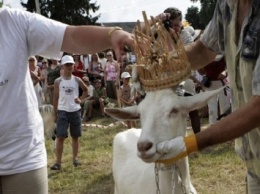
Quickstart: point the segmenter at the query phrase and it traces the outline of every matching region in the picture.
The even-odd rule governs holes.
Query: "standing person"
[[[41,76],[41,70],[39,66],[37,66],[37,61],[36,57],[32,56],[28,59],[29,63],[29,67],[30,71],[34,86],[34,88],[37,98],[38,106],[41,106],[42,104],[42,88],[40,84]]]
[[[131,93],[132,89],[132,84],[131,86],[130,81],[131,75],[127,72],[122,72],[121,77],[123,83],[120,87],[119,92],[120,90],[118,98],[120,99],[121,105],[123,107],[132,106],[136,104],[135,100],[137,97],[137,93],[135,92]],[[128,128],[132,128],[136,127],[136,122],[134,121],[127,121],[126,123]]]
[[[81,60],[80,56],[82,55],[78,54],[73,54],[73,56],[75,63],[74,68],[73,75],[78,77],[82,79],[84,75],[85,73],[86,75],[86,70],[84,64]]]
[[[85,54],[83,55],[82,56],[82,61],[84,65],[86,73],[87,75],[88,73],[90,59],[90,55],[89,54]]]
[[[87,87],[80,78],[72,74],[74,67],[75,63],[72,56],[66,55],[61,58],[61,63],[63,71],[63,75],[55,80],[54,87],[54,98],[53,102],[54,110],[54,117],[57,122],[56,133],[57,140],[56,141],[56,162],[51,168],[51,170],[61,170],[61,163],[63,148],[64,141],[68,136],[68,127],[70,127],[70,134],[72,138],[73,161],[73,165],[76,167],[81,164],[78,160],[79,137],[81,136],[81,108],[80,104],[82,100],[86,98],[88,94],[87,91]],[[82,88],[83,93],[82,96],[79,96],[79,87]]]
[[[106,55],[107,59],[107,63],[105,64],[104,73],[104,79],[105,85],[107,92],[108,98],[116,100],[117,98],[116,86],[117,87],[119,87],[120,81],[119,83],[120,69],[119,64],[115,61],[113,57],[113,53],[112,51],[108,51]]]
[[[99,60],[98,54],[96,53],[95,53],[91,55],[91,61],[90,59],[88,74],[91,79],[90,78],[91,83],[95,83],[93,82],[97,79],[101,79],[100,72],[104,70],[102,70],[102,66]]]
[[[181,37],[184,45],[187,45],[193,43],[196,36],[193,37],[189,31],[182,26],[182,17],[183,19],[182,13],[178,8],[174,7],[170,7],[166,9],[165,9],[163,13],[160,14],[155,17],[155,20],[159,21],[160,20],[163,22],[165,27],[169,32],[170,34],[170,29],[174,30],[178,35],[179,33]],[[201,127],[200,122],[199,110],[194,110],[189,112],[189,116],[191,120],[191,123],[194,134],[199,132]],[[141,26],[143,33],[145,30],[145,24],[143,23],[142,22]],[[185,92],[183,95],[181,92],[181,95],[188,96],[192,95]],[[195,79],[193,76],[189,77],[193,80],[195,80]],[[152,24],[152,20],[149,20],[149,23]],[[179,88],[177,88],[176,93],[178,93]]]
[[[79,77],[81,79],[83,78],[84,74],[88,74],[87,73],[85,69],[84,63],[81,60],[80,54],[73,54],[73,56],[75,63],[74,68],[73,75]],[[79,95],[81,96],[83,92],[81,88],[79,88]]]
[[[60,67],[57,59],[51,59],[51,63],[47,69],[47,79],[46,77],[47,83],[47,90],[50,101],[50,104],[54,105],[53,104],[53,94],[54,84],[55,78],[56,80],[59,76],[60,78],[60,73],[61,69]]]
[[[260,40],[256,33],[259,31],[260,3],[258,0],[242,0],[238,1],[218,0],[213,17],[200,39],[193,44],[186,47],[188,57],[191,64],[194,69],[198,69],[208,64],[213,61],[217,54],[221,54],[225,55],[230,85],[232,92],[232,113],[225,117],[215,124],[195,135],[190,136],[186,138],[178,137],[172,140],[157,145],[157,152],[161,154],[166,158],[171,157],[173,161],[190,153],[217,144],[222,143],[235,138],[235,148],[237,153],[245,163],[247,168],[247,194],[258,194],[260,190],[260,121],[259,117],[260,113],[260,58],[259,56]]]
[[[43,122],[39,112],[37,100],[33,85],[31,79],[28,63],[28,57],[38,54],[47,58],[59,58],[61,51],[72,53],[89,52],[93,53],[113,47],[119,57],[126,43],[128,46],[134,43],[132,34],[126,32],[115,27],[79,26],[70,26],[46,18],[38,14],[31,13],[21,10],[6,8],[1,8],[0,11],[0,57],[1,61],[0,86],[0,168],[0,175],[1,193],[38,194],[48,194],[47,158],[45,146],[43,127]],[[20,73],[14,73],[15,70]],[[12,122],[9,121],[12,117]]]
[[[203,70],[199,70],[203,73],[204,73],[204,77],[209,81],[206,82],[210,85],[206,86],[205,84],[205,90],[207,91],[211,91],[219,88],[224,86],[227,83],[226,78],[227,78],[226,71],[226,67],[225,58],[221,55],[219,55],[214,59],[215,60],[203,68]],[[230,91],[225,89],[221,91],[220,91],[218,95],[215,96],[208,101],[208,102],[209,124],[212,125],[216,123],[219,115],[223,114],[229,109],[230,105],[230,101],[228,98],[229,95],[226,93]],[[218,103],[219,105],[219,112],[218,109]]]
[[[42,99],[44,103],[49,103],[50,100],[49,99],[47,93],[47,86],[46,81],[47,77],[48,61],[47,59],[43,59],[42,62],[41,78],[42,94]]]
[[[98,53],[100,64],[101,62],[101,68],[100,73],[102,84],[103,87],[104,85],[104,71],[105,65],[107,61],[106,56],[105,58],[105,53],[103,52],[99,52],[101,53]]]

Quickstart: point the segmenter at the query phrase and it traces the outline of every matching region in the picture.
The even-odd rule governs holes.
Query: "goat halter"
[[[134,65],[137,72],[136,80],[133,79],[133,81],[140,81],[141,89],[147,91],[153,91],[162,89],[169,88],[176,86],[181,82],[189,77],[191,73],[191,69],[182,41],[181,37],[173,31],[170,32],[166,30],[162,22],[156,22],[152,16],[151,19],[152,23],[151,26],[144,11],[143,14],[145,26],[145,33],[142,32],[140,23],[138,20],[134,31],[135,35],[135,46],[134,50],[136,57],[136,64]]]

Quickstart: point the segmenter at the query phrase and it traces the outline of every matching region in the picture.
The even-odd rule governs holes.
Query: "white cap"
[[[130,78],[132,76],[127,72],[123,72],[121,75],[122,80],[124,78]]]
[[[74,64],[75,63],[73,57],[69,55],[64,55],[61,60],[61,65],[68,64],[66,63],[70,63]]]

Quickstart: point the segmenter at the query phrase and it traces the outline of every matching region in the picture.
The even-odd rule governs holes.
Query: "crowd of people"
[[[48,19],[42,16],[19,10],[5,8],[0,10],[0,26],[6,26],[0,30],[1,62],[0,66],[4,73],[0,73],[0,135],[0,159],[1,192],[48,194],[47,160],[43,132],[43,124],[37,107],[43,103],[53,104],[57,125],[57,134],[59,145],[56,151],[57,162],[52,166],[52,170],[59,170],[61,166],[61,159],[64,138],[68,135],[65,129],[70,124],[76,129],[71,134],[73,141],[73,165],[78,167],[78,138],[81,134],[80,126],[82,115],[91,120],[93,107],[99,105],[101,115],[105,116],[102,108],[111,100],[116,100],[123,106],[133,105],[138,97],[129,95],[129,80],[131,75],[126,72],[127,66],[127,60],[122,60],[125,46],[134,47],[134,35],[117,27],[71,26]],[[205,68],[202,74],[210,80],[210,85],[206,85],[205,78],[197,81],[202,90],[209,90],[218,85],[226,84],[227,74],[222,73],[223,67],[216,70],[210,69],[211,63],[217,64],[217,55],[223,55],[225,59],[225,69],[228,73],[230,88],[232,92],[232,113],[217,123],[215,112],[212,116],[212,125],[202,131],[198,131],[188,137],[179,137],[157,145],[157,151],[163,158],[175,161],[195,151],[236,138],[236,151],[245,163],[247,168],[247,193],[252,194],[258,194],[260,190],[260,160],[259,156],[260,136],[260,118],[260,82],[259,78],[260,64],[259,55],[260,41],[257,35],[260,26],[258,20],[260,11],[259,0],[244,0],[236,1],[218,0],[212,20],[199,38],[194,42],[194,35],[181,26],[182,14],[177,8],[169,8],[154,18],[163,22],[167,19],[170,34],[174,30],[182,35],[189,60],[193,69]],[[60,51],[78,54],[65,55],[59,64]],[[90,53],[106,52],[106,54],[83,55],[82,51]],[[66,118],[75,117],[75,122]],[[35,55],[46,56],[42,59]],[[93,93],[90,85],[94,84]],[[19,73],[14,75],[14,69]],[[81,112],[81,107],[87,109]],[[123,80],[123,86],[119,83]],[[16,95],[10,95],[15,91]],[[108,51],[109,47],[114,49]],[[9,118],[13,118],[11,123]]]
[[[112,103],[116,104],[118,98],[118,91],[122,82],[120,75],[124,70],[127,65],[134,64],[129,58],[125,63],[125,56],[131,56],[127,53],[123,53],[122,56],[123,57],[122,63],[118,63],[115,58],[113,50],[108,50],[99,53],[95,53],[90,55],[70,54],[73,58],[74,61],[72,74],[77,77],[81,79],[88,87],[89,92],[87,97],[83,101],[81,105],[82,109],[82,117],[83,121],[89,121],[92,117],[92,112],[93,106],[91,105],[95,100],[96,96],[92,95],[97,93],[101,86],[103,92],[104,89],[104,95],[106,99],[104,105],[97,103],[94,107],[103,107],[99,109],[102,117],[105,117],[104,110],[104,106],[111,102]],[[39,56],[30,56],[28,60],[29,66],[31,73],[31,77],[33,81],[38,102],[39,106],[43,104],[53,104],[53,97],[54,81],[58,78],[64,74],[64,66],[59,60],[43,58]],[[79,96],[83,95],[82,94],[82,90],[83,89],[79,88]],[[90,60],[85,60],[87,58]],[[99,82],[101,83],[99,86]]]

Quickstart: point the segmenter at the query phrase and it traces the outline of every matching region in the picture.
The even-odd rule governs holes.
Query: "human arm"
[[[191,65],[192,69],[199,69],[207,65],[212,62],[215,58],[216,54],[212,51],[207,48],[200,40],[198,40],[193,43],[189,44],[185,46],[185,50],[188,57],[188,59]]]
[[[34,87],[38,82],[39,84],[39,77],[36,75],[35,74],[33,71],[30,71],[30,73],[33,83]]]
[[[104,66],[104,70],[103,68],[104,72],[104,84],[106,88],[107,75],[106,66],[107,68],[107,62]]]
[[[163,154],[163,159],[170,158],[172,163],[181,158],[186,156],[190,153],[194,151],[201,150],[207,147],[225,142],[241,136],[255,128],[260,126],[260,121],[259,117],[260,113],[260,96],[253,96],[249,101],[240,108],[235,111],[215,124],[204,130],[194,135],[183,138],[179,137],[171,140],[168,143],[166,142],[159,143],[157,146],[157,152]]]
[[[126,45],[131,47],[134,43],[133,34],[127,32],[122,30],[113,30],[116,28],[112,27],[87,26],[67,26],[64,36],[62,45],[61,50],[71,53],[94,53],[102,51],[112,47],[115,52],[118,59],[120,60],[121,53]]]
[[[117,71],[116,76],[116,80],[115,84],[118,89],[120,86],[120,64],[115,61],[116,65],[116,73]]]
[[[55,123],[57,120],[57,111],[58,107],[59,91],[59,85],[60,81],[59,80],[61,79],[57,78],[54,83],[53,96],[53,107],[54,109],[53,114]]]
[[[88,90],[86,85],[79,77],[75,77],[78,83],[80,88],[81,88],[83,92],[81,96],[75,99],[75,103],[80,104],[82,103],[83,100],[84,102],[88,95]]]

